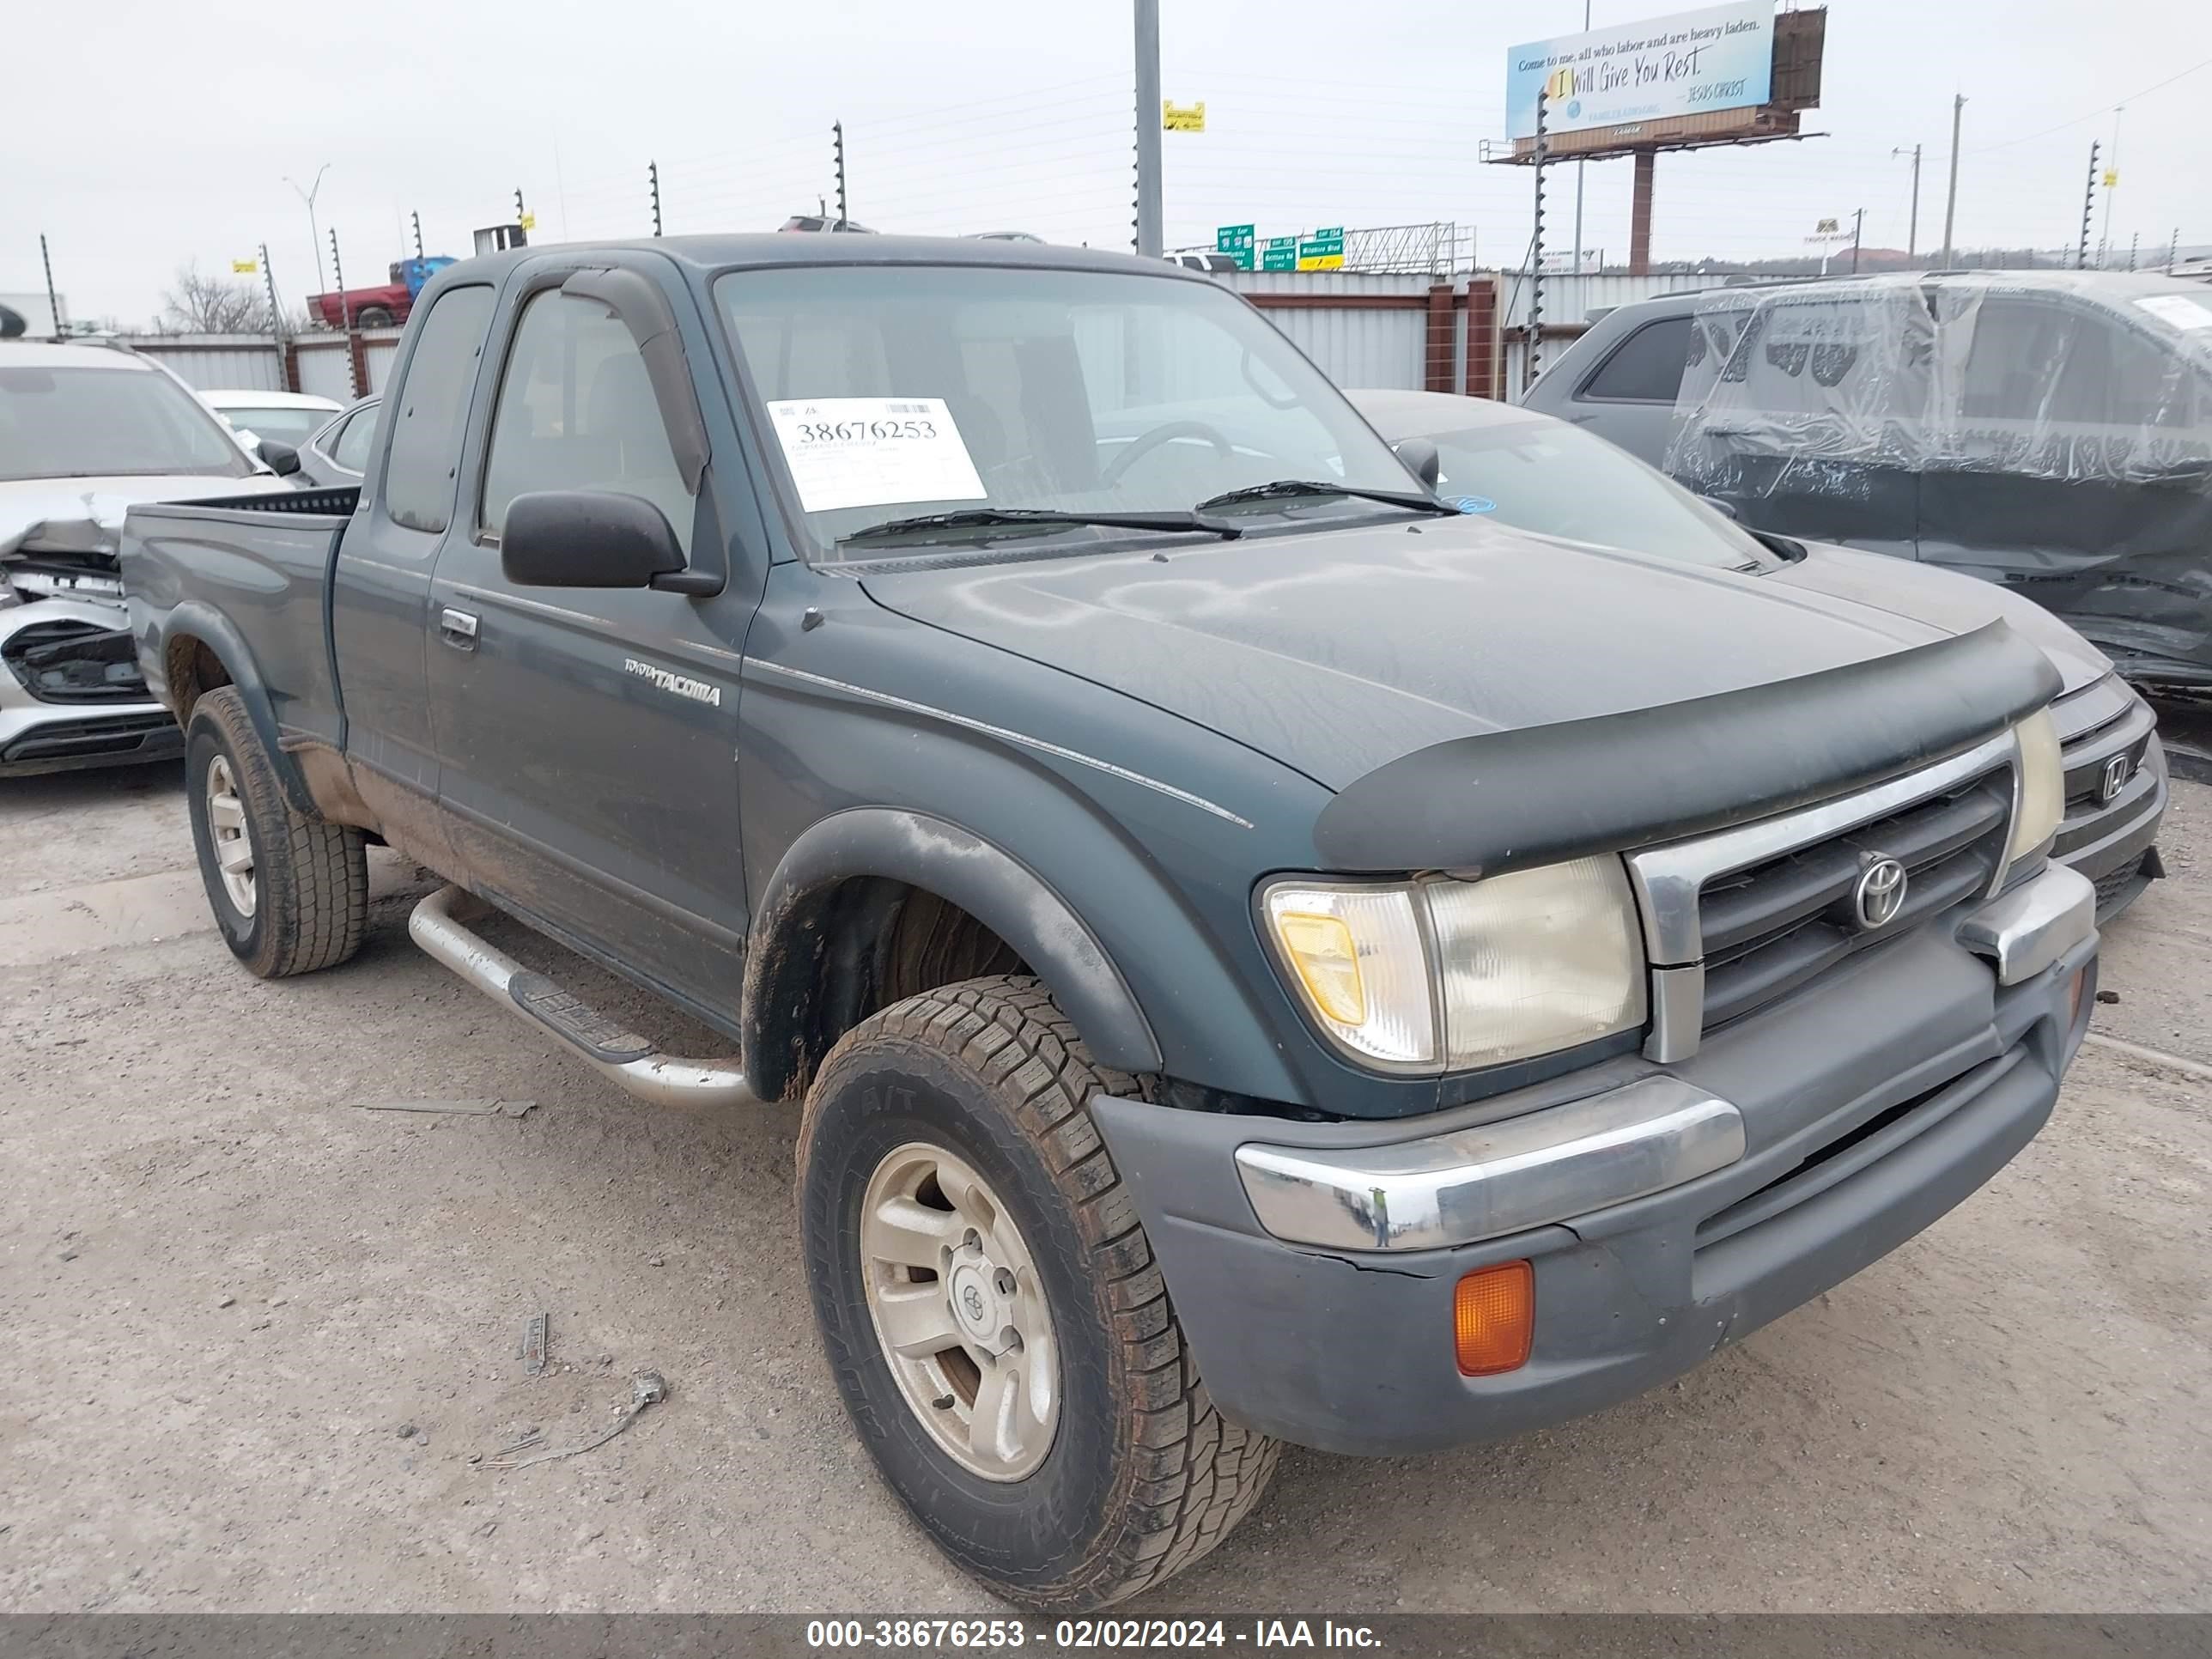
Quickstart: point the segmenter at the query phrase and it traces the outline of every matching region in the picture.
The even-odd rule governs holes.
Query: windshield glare
[[[817,558],[836,560],[841,539],[888,521],[939,513],[1004,508],[1098,514],[1182,511],[1226,491],[1291,478],[1403,492],[1420,486],[1323,377],[1249,307],[1211,283],[1044,268],[867,266],[736,272],[717,280],[716,297],[775,434]],[[1220,509],[1243,522],[1350,520],[1398,510],[1373,501],[1312,495]],[[988,532],[942,530],[852,549],[854,558],[973,541]],[[1123,540],[1131,532],[1027,526],[1024,540]]]
[[[0,366],[0,480],[76,477],[184,475],[245,477],[253,465],[214,415],[165,374],[139,368]]]
[[[1644,463],[1602,439],[1562,422],[1525,421],[1431,435],[1442,461],[1437,494],[1461,509],[1542,534],[1727,568],[1771,561],[1772,556],[1741,526]]]

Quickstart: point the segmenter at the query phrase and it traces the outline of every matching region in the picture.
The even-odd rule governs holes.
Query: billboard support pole
[[[1652,214],[1656,149],[1645,146],[1634,150],[1629,269],[1632,275],[1650,275]]]

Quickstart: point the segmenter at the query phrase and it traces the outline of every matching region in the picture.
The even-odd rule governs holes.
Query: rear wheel
[[[286,797],[237,690],[228,686],[207,693],[196,702],[185,731],[188,809],[198,862],[212,908],[229,949],[253,974],[266,978],[287,976],[336,965],[355,954],[365,928],[368,891],[365,842],[361,831],[298,811]]]
[[[358,327],[368,329],[388,328],[393,325],[394,318],[391,311],[382,306],[368,306],[356,313],[355,322]]]
[[[1135,1079],[1096,1067],[1050,997],[1033,978],[1003,976],[968,981],[900,1002],[857,1025],[832,1051],[812,1085],[799,1135],[798,1184],[811,1293],[831,1369],[858,1431],[889,1483],[954,1562],[1015,1601],[1066,1610],[1113,1601],[1161,1582],[1210,1550],[1254,1504],[1276,1466],[1277,1443],[1228,1424],[1213,1407],[1182,1334],[1144,1230],[1085,1106],[1091,1094],[1133,1092]]]

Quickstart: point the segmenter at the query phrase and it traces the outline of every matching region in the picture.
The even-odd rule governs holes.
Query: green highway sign
[[[1237,225],[1217,228],[1216,250],[1233,256],[1240,270],[1252,270],[1255,264],[1255,225]]]
[[[1340,226],[1317,230],[1297,241],[1297,269],[1303,270],[1340,269],[1344,263],[1344,230]]]
[[[1297,238],[1294,236],[1269,238],[1261,251],[1261,269],[1267,270],[1295,270],[1297,267]]]

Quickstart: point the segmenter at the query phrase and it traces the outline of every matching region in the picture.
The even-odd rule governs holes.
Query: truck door
[[[665,317],[634,328],[605,301],[562,290],[573,263],[527,276],[484,397],[464,508],[441,552],[432,588],[428,679],[447,826],[471,879],[561,936],[632,966],[694,1004],[733,1012],[741,983],[746,908],[739,850],[736,769],[739,648],[757,596],[758,577],[708,597],[652,589],[520,586],[503,574],[498,542],[510,504],[523,493],[554,489],[621,492],[651,502],[687,544],[693,573],[729,574],[708,483],[690,493],[637,339],[673,331],[672,305],[697,321],[688,295],[651,276],[641,283]]]
[[[385,793],[376,804],[388,821],[429,830],[439,773],[424,681],[431,571],[456,511],[456,469],[474,384],[494,309],[495,289],[487,284],[446,289],[420,323],[393,392],[385,398],[377,443],[386,460],[364,481],[365,501],[342,538],[332,575],[332,630],[346,719],[346,744],[368,793]]]

